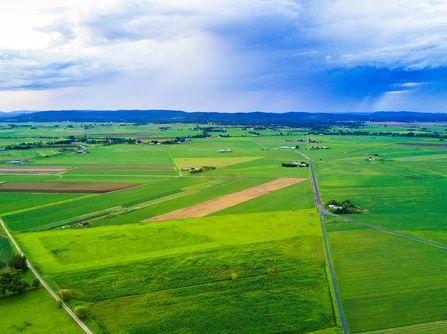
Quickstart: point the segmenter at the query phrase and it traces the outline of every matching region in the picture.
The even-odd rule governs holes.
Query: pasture
[[[72,319],[67,316],[63,310],[58,307],[55,301],[51,299],[45,290],[39,289],[26,292],[22,294],[8,297],[0,298],[0,333],[36,333],[81,334],[82,332]]]
[[[278,211],[267,215],[263,213],[196,218],[188,220],[160,222],[101,227],[86,230],[54,231],[20,234],[18,238],[30,258],[57,287],[70,288],[77,301],[87,305],[93,318],[108,331],[158,331],[167,332],[181,330],[198,332],[219,331],[232,331],[257,332],[262,328],[268,332],[278,331],[284,326],[302,332],[335,326],[324,263],[321,234],[315,209],[292,211]],[[237,276],[236,281],[231,277],[234,272]],[[124,306],[126,317],[117,315],[123,313]]]
[[[344,312],[351,332],[392,333],[442,332],[445,328],[446,251],[414,240],[420,239],[447,245],[446,220],[443,198],[447,195],[447,146],[437,139],[386,135],[349,135],[309,135],[302,129],[259,129],[224,126],[209,130],[210,137],[202,138],[204,131],[200,125],[182,124],[119,125],[115,124],[25,124],[19,128],[0,127],[0,141],[9,144],[37,141],[39,133],[46,131],[48,141],[77,135],[96,141],[102,138],[139,138],[136,144],[103,144],[99,141],[86,144],[88,154],[58,150],[48,155],[50,148],[2,152],[5,158],[16,156],[30,159],[25,166],[0,166],[0,189],[17,184],[14,192],[0,192],[0,214],[31,261],[55,290],[68,289],[72,292],[71,307],[81,304],[87,308],[86,323],[97,333],[185,332],[189,333],[232,332],[255,333],[336,333],[338,329],[327,273],[320,223],[314,205],[309,168],[284,168],[281,163],[306,160],[299,152],[313,159],[323,201],[351,199],[363,211],[350,217],[386,230],[377,230],[354,222],[326,219],[325,223],[335,274]],[[17,310],[22,304],[13,301],[6,316],[17,315],[9,326],[30,322],[37,333],[47,331],[47,315],[64,318],[56,321],[69,327],[71,320],[59,309],[50,307],[51,299],[42,289],[16,297],[43,303],[46,311],[35,313],[37,319],[31,320]],[[371,124],[366,131],[405,134],[406,126]],[[262,186],[279,180],[302,180],[261,192]],[[20,193],[19,185],[37,189],[54,189],[56,193]],[[193,137],[179,144],[154,144],[154,141],[172,140],[183,136]],[[216,167],[196,174],[181,172],[184,167]],[[0,239],[0,256],[7,254],[9,245]],[[309,149],[315,141],[329,149]],[[100,192],[97,187],[102,185],[113,187]],[[88,227],[76,226],[80,221],[88,221]],[[0,298],[0,311],[8,300]],[[72,187],[83,193],[66,193]],[[126,189],[112,188],[121,183]]]
[[[46,131],[48,137],[60,138],[85,134],[93,143],[83,146],[87,154],[57,150],[57,154],[25,155],[30,161],[23,166],[6,166],[0,172],[0,188],[11,192],[0,192],[5,201],[0,204],[0,211],[5,222],[33,264],[55,290],[68,289],[73,293],[68,303],[73,308],[80,303],[87,308],[87,323],[94,332],[190,332],[199,333],[220,332],[273,333],[282,331],[335,333],[337,326],[328,283],[320,227],[313,204],[308,169],[288,169],[281,167],[282,162],[301,158],[294,150],[281,150],[283,130],[259,129],[260,137],[254,137],[249,128],[225,127],[215,133],[226,133],[229,137],[194,138],[180,144],[150,145],[150,141],[162,141],[181,136],[202,134],[201,127],[179,124],[134,126],[59,124],[32,124],[17,128],[5,128],[0,137],[22,136],[24,142],[33,142],[35,133]],[[102,145],[98,137],[140,137],[140,144]],[[216,168],[199,174],[181,173],[181,168],[211,166]],[[201,214],[197,215],[172,215],[196,207],[201,207]],[[80,228],[75,224],[88,220],[88,227]],[[165,221],[143,222],[165,216]]]
[[[365,211],[350,218],[413,237],[418,237],[431,242],[437,242],[445,245],[447,240],[446,225],[447,217],[442,200],[447,194],[445,153],[447,147],[435,139],[381,137],[369,136],[325,136],[324,140],[331,149],[326,151],[302,151],[314,158],[322,201],[350,199]],[[330,221],[327,227],[336,276],[349,326],[352,332],[376,331],[386,333],[417,332],[420,327],[423,332],[423,322],[436,333],[446,318],[442,311],[445,295],[446,250],[356,224]]]

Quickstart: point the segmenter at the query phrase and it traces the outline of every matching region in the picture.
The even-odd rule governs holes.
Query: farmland
[[[161,124],[139,125],[25,123],[18,127],[0,127],[0,139],[11,146],[15,141],[32,142],[44,130],[49,143],[79,136],[83,141],[80,150],[54,148],[56,154],[36,154],[37,148],[22,151],[13,159],[25,157],[27,161],[22,167],[3,164],[0,170],[0,216],[30,261],[55,291],[68,290],[71,296],[66,302],[73,310],[78,304],[86,308],[85,322],[94,333],[279,333],[340,333],[340,311],[350,333],[442,332],[445,327],[446,271],[447,217],[442,200],[447,194],[447,146],[437,138],[407,137],[410,125],[370,124],[363,130],[372,133],[359,135],[354,129],[334,127],[323,133],[308,134],[310,130],[275,127],[257,130],[248,127],[226,126],[204,136],[200,126],[189,124]],[[57,307],[45,290],[38,289],[0,299],[0,310],[10,304],[11,312],[25,302],[46,305],[41,315],[36,311],[31,320],[21,313],[0,315],[10,332],[19,332],[20,324],[33,323],[33,332],[48,332],[48,315],[53,313],[67,333],[78,330],[72,319]],[[329,270],[318,212],[315,207],[309,168],[285,168],[283,163],[305,160],[311,158],[315,169],[322,201],[349,199],[359,207],[359,213],[337,217],[324,217],[324,223],[334,274],[333,281]],[[0,259],[9,257],[13,251],[5,236],[0,241]],[[133,138],[127,142],[108,143],[104,138]],[[338,311],[332,285],[334,281],[342,308]],[[17,151],[0,151],[7,160]]]
[[[314,207],[308,170],[303,168],[285,169],[280,163],[300,158],[293,149],[279,149],[285,139],[275,138],[290,130],[261,130],[262,137],[252,137],[249,129],[229,127],[224,130],[229,137],[196,138],[176,144],[153,144],[179,136],[194,136],[203,132],[199,127],[184,124],[125,126],[96,125],[83,129],[78,125],[36,124],[5,129],[0,134],[9,145],[13,145],[9,138],[18,137],[29,144],[40,131],[46,131],[49,145],[67,136],[86,135],[87,140],[77,149],[54,148],[55,154],[33,154],[34,147],[14,155],[14,149],[4,154],[5,159],[27,159],[23,166],[5,166],[0,171],[0,194],[5,199],[0,206],[0,216],[30,261],[55,292],[70,291],[70,297],[66,302],[73,310],[80,304],[88,311],[84,321],[94,333],[189,332],[200,333],[219,332],[273,333],[287,331],[302,333],[321,331],[328,333],[337,333],[337,314],[332,301],[318,213]],[[2,300],[13,308],[20,307],[19,301],[44,299],[47,306],[38,324],[39,314],[30,320],[18,313],[14,321],[34,324],[34,332],[45,332],[46,317],[52,314],[64,315],[42,288]],[[102,138],[139,137],[141,142],[111,144]],[[77,328],[67,314],[65,319],[68,332]],[[184,210],[195,211],[200,207],[200,214],[173,214]],[[204,166],[213,166],[197,173],[190,172],[191,168],[200,169]]]
[[[363,213],[350,217],[362,224],[327,219],[327,227],[336,276],[348,324],[352,332],[403,333],[408,332],[440,333],[446,331],[441,322],[446,319],[442,310],[445,304],[446,271],[446,215],[442,199],[447,195],[446,178],[447,167],[442,154],[447,148],[438,139],[365,137],[343,136],[328,137],[324,139],[331,147],[330,151],[321,152],[315,151],[305,152],[314,159],[323,201],[349,198],[364,209]]]
[[[37,333],[58,333],[81,334],[82,332],[69,317],[68,318],[62,309],[58,308],[56,303],[49,298],[45,290],[41,288],[40,289],[23,294],[0,299],[0,312],[2,320],[0,324],[0,332],[5,333],[20,333],[24,332]]]

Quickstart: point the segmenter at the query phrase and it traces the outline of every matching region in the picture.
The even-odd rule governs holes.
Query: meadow
[[[88,154],[56,150],[58,154],[40,154],[38,149],[19,151],[3,151],[5,157],[22,156],[30,159],[26,166],[71,167],[52,174],[31,173],[15,174],[0,171],[0,182],[31,183],[138,183],[135,187],[98,194],[0,193],[0,215],[31,261],[55,290],[68,289],[72,295],[68,303],[72,308],[81,303],[87,310],[86,324],[96,333],[235,333],[338,333],[340,329],[329,280],[319,217],[315,208],[309,168],[284,168],[282,162],[305,161],[304,155],[312,158],[323,202],[350,199],[360,207],[361,213],[345,216],[355,221],[326,218],[324,225],[327,232],[336,284],[350,333],[442,333],[445,329],[446,270],[447,220],[443,199],[447,194],[447,145],[441,139],[416,136],[445,132],[441,125],[385,124],[366,124],[364,128],[352,129],[335,126],[321,134],[302,129],[225,126],[216,127],[190,124],[115,124],[27,123],[17,127],[0,126],[0,143],[33,142],[79,136],[90,138],[140,138],[140,142],[132,144],[89,143]],[[19,324],[32,323],[34,333],[48,332],[48,316],[54,314],[70,333],[71,320],[52,304],[51,298],[40,289],[7,299],[0,299],[0,310],[11,304],[7,313],[0,312],[0,319],[11,332],[23,331]],[[280,178],[306,178],[301,182],[217,211],[205,217],[149,222],[151,218],[202,203]],[[14,311],[28,300],[46,305],[43,311],[34,313],[35,319],[29,321],[25,313]],[[12,249],[5,239],[0,239],[0,258],[10,256]],[[182,136],[191,138],[180,143],[154,145],[151,141],[171,140]],[[199,173],[190,173],[184,168],[216,167]],[[329,149],[308,149],[316,144]],[[76,224],[87,221],[83,228]]]
[[[33,154],[33,150],[9,151],[7,157],[19,156],[30,159],[26,166],[61,168],[52,174],[30,172],[15,174],[0,171],[0,182],[19,184],[33,183],[42,185],[92,183],[118,184],[139,183],[135,187],[99,194],[29,193],[1,192],[0,214],[29,259],[55,291],[68,288],[72,296],[67,302],[72,308],[80,304],[87,308],[86,324],[96,333],[141,333],[148,332],[203,333],[216,332],[272,333],[283,332],[306,333],[336,333],[338,329],[327,274],[321,230],[315,206],[307,168],[281,168],[282,162],[303,159],[292,149],[283,149],[287,133],[302,137],[304,131],[287,129],[254,129],[243,127],[209,128],[210,138],[194,138],[181,144],[151,145],[150,141],[159,141],[185,136],[203,136],[203,126],[179,124],[132,125],[27,123],[17,127],[0,126],[0,142],[14,145],[13,137],[25,142],[60,140],[72,136],[86,136],[91,139],[119,137],[142,138],[139,144],[87,144],[88,154],[56,150],[57,154]],[[277,190],[216,212],[206,217],[145,223],[150,218],[211,200],[283,177],[307,178],[302,182]],[[63,316],[60,309],[47,308],[54,303],[41,289],[17,297],[33,299],[45,298],[45,306],[40,324],[18,312],[15,321],[32,322],[34,333],[46,332],[46,317],[56,313]],[[216,168],[195,175],[181,169],[211,165]],[[11,302],[11,312],[21,304]],[[77,226],[81,221],[89,221],[86,227]]]
[[[79,327],[67,316],[63,310],[58,307],[55,301],[51,299],[47,293],[43,288],[41,288],[18,295],[0,298],[0,333],[37,333],[78,334],[82,333]]]
[[[81,231],[77,230],[56,232],[50,231],[17,235],[32,260],[57,287],[71,289],[75,299],[73,303],[86,303],[92,316],[106,331],[146,332],[159,331],[227,332],[240,331],[257,333],[262,327],[264,332],[278,332],[285,326],[301,332],[335,326],[325,269],[321,235],[315,209],[280,211],[267,215],[263,213],[208,217],[176,221],[101,227]],[[85,256],[79,256],[86,249]],[[238,279],[231,278],[234,273]],[[141,319],[137,324],[134,319]]]
[[[446,225],[446,214],[442,200],[447,194],[447,166],[444,155],[447,151],[447,145],[438,139],[367,136],[324,136],[323,142],[331,148],[325,151],[302,151],[313,158],[323,201],[351,199],[364,212],[347,217],[385,230],[377,230],[355,223],[344,223],[339,220],[327,220],[327,228],[337,281],[349,327],[352,332],[397,333],[413,332],[441,333],[444,329],[445,313],[441,312],[446,297],[445,288],[446,250],[410,238],[415,237],[445,245],[447,240]],[[389,233],[388,231],[401,233],[398,235]]]

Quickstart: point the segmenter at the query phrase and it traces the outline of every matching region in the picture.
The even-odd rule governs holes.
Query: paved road
[[[442,243],[437,242],[428,240],[423,238],[399,232],[388,228],[367,223],[355,219],[343,217],[339,215],[333,214],[327,211],[322,204],[317,183],[312,161],[309,157],[299,152],[302,156],[306,157],[309,161],[311,170],[313,187],[314,187],[315,200],[317,207],[319,211],[323,216],[328,216],[337,217],[347,222],[351,222],[379,231],[392,235],[400,237],[405,239],[414,241],[437,248],[447,250],[447,245]]]
[[[86,334],[93,334],[93,332],[87,327],[83,321],[78,318],[76,314],[72,311],[50,287],[46,281],[42,277],[37,270],[33,267],[31,263],[27,260],[27,264],[29,269],[33,273],[40,283],[57,302],[61,302],[61,304],[64,309],[73,319]],[[24,255],[22,250],[12,235],[9,231],[5,223],[0,218],[0,224],[4,230],[10,240],[20,255]]]
[[[325,210],[321,202],[318,185],[313,165],[312,159],[302,153],[298,152],[300,154],[307,159],[308,159],[311,172],[312,186],[313,186],[315,203],[320,214],[320,222],[323,236],[326,259],[328,264],[329,274],[334,295],[338,311],[340,324],[341,329],[343,334],[349,333],[349,331],[343,309],[341,300],[336,281],[331,256],[327,235],[324,224],[324,215],[333,215],[326,210]]]
[[[330,256],[330,252],[325,229],[323,221],[325,216],[342,218],[345,221],[355,223],[375,230],[405,239],[415,241],[433,247],[447,250],[447,245],[442,243],[432,241],[415,236],[406,234],[383,227],[367,223],[354,219],[344,217],[328,212],[322,204],[317,181],[312,159],[306,155],[300,152],[297,152],[309,161],[311,173],[313,190],[314,190],[315,203],[320,214],[320,220],[324,238],[326,257],[328,260],[328,265],[335,297],[339,311],[340,319],[340,323],[343,333],[349,333],[346,323],[344,314],[334,275],[332,263]]]

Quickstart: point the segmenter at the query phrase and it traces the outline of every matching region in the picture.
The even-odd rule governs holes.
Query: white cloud
[[[368,65],[395,68],[401,67],[414,68],[434,67],[447,65],[447,2],[436,0],[399,0],[387,1],[365,0],[359,1],[353,0],[321,1],[313,2],[308,6],[310,19],[309,32],[322,41],[321,45],[326,46],[331,53],[332,60],[339,65],[349,66]]]
[[[163,0],[16,0],[0,1],[0,109],[17,109],[22,106],[65,108],[79,107],[94,108],[119,106],[125,108],[175,107],[185,109],[231,110],[242,109],[281,110],[281,108],[300,110],[331,109],[333,101],[326,101],[314,88],[311,94],[306,79],[307,72],[323,72],[329,69],[368,66],[409,71],[447,66],[447,2],[435,0],[394,0],[379,3],[375,0]],[[356,110],[374,105],[374,97],[367,94],[356,101],[340,96],[338,108]],[[397,81],[396,86],[384,90],[385,100],[392,90],[424,89],[424,84]]]

